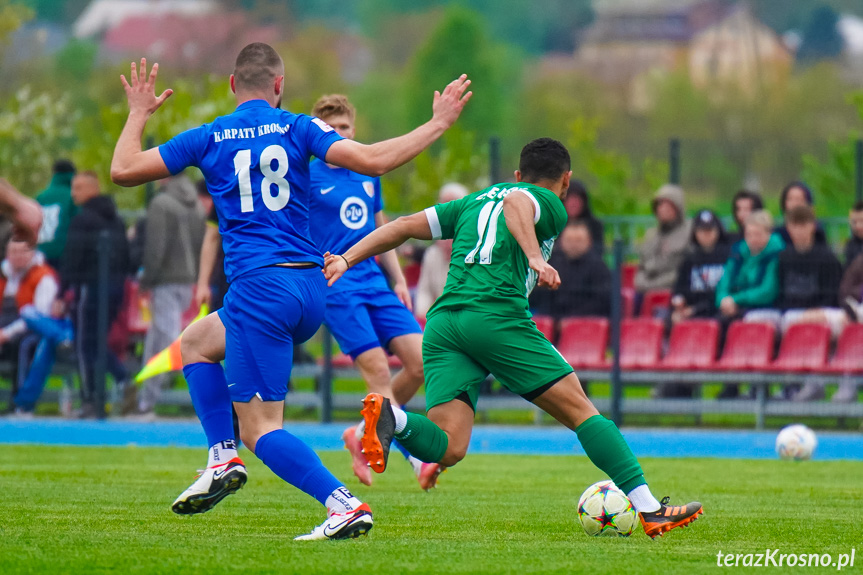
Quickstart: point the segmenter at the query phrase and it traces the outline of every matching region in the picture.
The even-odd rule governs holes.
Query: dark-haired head
[[[550,138],[539,138],[528,143],[521,151],[519,166],[516,176],[517,181],[540,185],[549,189],[561,198],[565,196],[570,184],[571,166],[570,156],[565,146],[558,141]]]
[[[585,218],[591,218],[593,217],[589,201],[588,191],[585,185],[581,180],[575,179],[571,179],[567,193],[564,199],[565,208],[570,219]]]
[[[811,206],[815,203],[812,191],[806,184],[800,181],[793,181],[785,186],[781,192],[780,201],[780,208],[783,214],[787,212],[792,208],[798,205],[807,205]],[[794,195],[789,202],[789,197],[793,192]],[[796,197],[798,193],[803,203]]]
[[[282,59],[272,47],[263,43],[252,43],[243,48],[237,57],[234,72],[231,78],[231,86],[234,93],[246,95],[258,95],[264,97],[277,108],[281,101],[284,66]]]
[[[749,214],[758,210],[762,210],[764,206],[762,198],[757,192],[750,191],[745,189],[740,189],[734,196],[732,200],[732,215],[740,230],[742,230],[745,221]]]
[[[76,173],[76,169],[74,164],[71,160],[65,159],[59,159],[54,162],[53,167],[53,173],[58,174],[70,174],[74,175]]]

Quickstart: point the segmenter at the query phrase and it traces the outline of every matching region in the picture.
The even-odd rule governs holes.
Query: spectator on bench
[[[592,249],[601,256],[604,251],[604,228],[603,224],[592,212],[588,192],[583,182],[573,179],[570,183],[564,202],[564,206],[568,217],[569,222],[581,221],[587,226],[591,239]]]
[[[783,241],[786,245],[790,244],[791,240],[789,232],[787,228],[787,221],[788,213],[794,208],[800,206],[807,206],[812,207],[814,204],[814,198],[812,190],[803,182],[795,181],[785,186],[781,192],[780,201],[780,208],[783,216],[786,220],[783,225],[775,227],[774,232],[779,234]],[[821,224],[816,221],[815,243],[826,245],[826,235]]]
[[[205,227],[205,215],[195,186],[186,175],[176,175],[165,180],[160,191],[150,203],[147,212],[142,272],[140,278],[140,290],[150,292],[151,321],[145,338],[143,360],[147,361],[172,343],[181,334],[183,313],[190,307],[197,278]],[[170,382],[171,374],[161,374],[146,380],[138,396],[137,411],[129,394],[123,400],[124,415],[132,414],[144,418],[154,418],[154,410],[162,391]],[[135,386],[129,386],[128,390],[135,390]]]
[[[723,275],[726,262],[730,253],[730,248],[724,228],[715,213],[709,210],[700,210],[692,220],[692,233],[690,250],[678,271],[672,298],[672,324],[691,318],[711,318],[716,316],[716,289]]]
[[[72,198],[80,210],[70,223],[63,260],[61,293],[71,292],[74,303],[77,352],[81,382],[81,418],[104,418],[105,389],[102,382],[95,382],[95,363],[99,344],[98,297],[101,288],[107,290],[109,326],[117,318],[123,300],[125,283],[129,272],[129,250],[125,227],[112,198],[101,193],[97,173],[85,170],[74,177],[72,184]],[[109,241],[108,286],[99,286],[99,242],[102,231],[108,232]],[[125,389],[128,372],[114,353],[107,350],[107,369],[114,377],[117,389]]]
[[[691,231],[690,221],[686,218],[684,206],[684,192],[680,187],[672,184],[665,184],[657,192],[653,200],[652,206],[657,222],[656,226],[647,230],[644,239],[638,248],[639,262],[635,280],[638,304],[645,292],[651,290],[673,289],[677,276],[677,272],[687,252]]]
[[[552,291],[547,288],[536,288],[530,296],[530,306],[535,313],[550,316],[557,320],[568,317],[578,317],[593,316],[606,317],[610,316],[611,298],[611,274],[605,263],[592,247],[591,232],[586,221],[577,220],[568,224],[561,233],[549,262],[560,274],[561,284],[558,290]]]
[[[13,384],[15,413],[20,416],[31,416],[42,387],[34,397],[32,387],[25,384],[36,347],[40,340],[39,334],[30,332],[23,316],[29,307],[43,314],[50,314],[59,290],[59,284],[54,270],[45,263],[44,255],[25,242],[13,240],[7,244],[5,259],[0,264],[0,291],[2,298],[0,313],[0,356],[14,363],[16,376]]]
[[[741,318],[750,310],[773,307],[779,294],[778,259],[785,245],[779,234],[773,234],[773,219],[766,210],[757,210],[749,215],[744,224],[744,239],[733,246],[721,280],[717,286],[716,303],[724,332],[731,321]],[[718,399],[727,399],[737,397],[739,393],[739,386],[735,384],[727,384],[719,394]]]
[[[736,231],[728,234],[728,244],[732,245],[743,239],[744,222],[753,211],[762,210],[764,207],[762,197],[756,192],[750,191],[743,189],[737,192],[733,198],[732,203],[732,214],[736,227]]]
[[[844,264],[847,268],[859,254],[863,253],[863,202],[856,202],[849,213],[849,224],[851,235],[844,248]]]

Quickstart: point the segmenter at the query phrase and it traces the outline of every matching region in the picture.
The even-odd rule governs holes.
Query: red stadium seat
[[[554,320],[551,316],[535,315],[532,318],[537,327],[550,342],[554,343]]]
[[[830,328],[824,324],[806,323],[791,325],[782,338],[778,355],[776,359],[770,366],[770,371],[793,372],[803,372],[822,371],[826,367],[831,337]]]
[[[608,367],[605,358],[609,334],[609,321],[605,318],[584,318],[564,318],[560,324],[560,336],[558,344],[558,349],[567,362],[575,368],[603,368]]]
[[[351,357],[343,353],[339,353],[332,358],[332,364],[334,368],[349,368],[353,367],[353,361]]]
[[[844,329],[837,342],[835,354],[828,364],[826,371],[833,373],[859,373],[863,372],[863,324],[854,323],[849,325]]]
[[[416,321],[419,323],[420,327],[424,330],[427,322],[427,318],[424,316],[415,316]]]
[[[644,318],[632,318],[621,321],[620,350],[620,364],[622,369],[658,369],[663,337],[664,326],[661,320]]]
[[[670,309],[671,295],[671,290],[649,290],[645,292],[641,305],[640,316],[644,318],[650,318],[657,317],[661,311]]]
[[[388,364],[391,369],[400,369],[404,366],[401,361],[398,357],[394,355],[390,355],[388,358]]]
[[[138,283],[134,281],[127,281],[125,285],[125,295],[124,299],[127,307],[128,331],[131,335],[144,336],[149,328],[149,300],[141,295]]]
[[[638,264],[634,263],[624,264],[621,267],[621,289],[627,289],[634,290],[635,284],[635,278],[638,268]]]
[[[716,360],[719,332],[719,325],[717,321],[706,319],[694,319],[677,323],[672,329],[669,339],[669,347],[666,355],[660,363],[660,368],[668,370],[707,370],[712,368]]]
[[[635,290],[632,288],[625,288],[621,290],[622,307],[621,314],[622,318],[630,318],[634,316],[635,302]]]
[[[775,332],[775,328],[772,324],[762,323],[747,323],[740,321],[735,321],[729,327],[722,355],[716,365],[718,369],[734,371],[765,370],[769,367],[773,355]]]

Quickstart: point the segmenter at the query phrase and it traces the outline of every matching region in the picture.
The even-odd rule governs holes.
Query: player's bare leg
[[[601,416],[586,395],[576,375],[572,373],[562,379],[534,400],[534,403],[567,427],[575,431],[586,453],[593,463],[609,475],[631,500],[637,511],[646,534],[653,538],[677,527],[684,527],[696,519],[703,511],[700,503],[692,502],[682,506],[670,506],[666,497],[660,502],[651,494],[637,460],[614,423]]]

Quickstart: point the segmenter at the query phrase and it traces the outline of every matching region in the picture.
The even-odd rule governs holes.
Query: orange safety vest
[[[26,305],[33,303],[35,296],[35,292],[41,280],[47,276],[57,277],[56,272],[48,264],[35,265],[28,269],[21,281],[16,296],[16,303],[19,310]],[[0,273],[0,297],[4,294],[7,282],[7,278]]]

